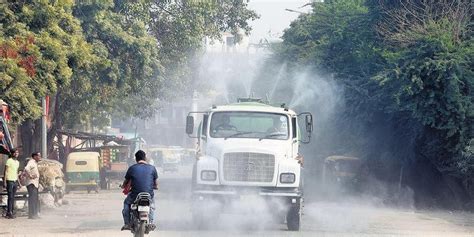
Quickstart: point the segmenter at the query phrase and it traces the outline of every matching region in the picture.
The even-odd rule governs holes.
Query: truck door
[[[293,156],[289,158],[295,158],[298,154],[299,147],[298,136],[299,138],[298,133],[297,118],[296,116],[292,116],[291,119],[291,130],[292,146],[292,150],[291,155]]]

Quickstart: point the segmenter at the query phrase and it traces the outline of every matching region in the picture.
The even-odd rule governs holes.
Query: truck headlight
[[[217,177],[216,172],[211,170],[203,170],[201,173],[201,180],[206,181],[215,181]]]
[[[293,173],[284,173],[280,174],[280,182],[283,183],[294,183],[295,181],[295,174]]]

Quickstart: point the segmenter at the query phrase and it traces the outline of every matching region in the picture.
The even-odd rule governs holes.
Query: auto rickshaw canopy
[[[66,168],[66,172],[89,172],[94,171],[99,172],[100,168],[99,163],[100,154],[97,152],[93,152],[87,151],[89,152],[74,152],[70,153],[67,159]]]

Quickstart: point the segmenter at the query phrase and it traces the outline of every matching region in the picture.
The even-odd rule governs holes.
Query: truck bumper
[[[210,198],[217,199],[238,199],[243,196],[247,196],[251,195],[256,196],[260,196],[264,198],[303,198],[303,193],[300,189],[296,188],[287,188],[265,187],[243,187],[221,186],[203,186],[199,185],[193,189],[193,196],[201,200]]]
[[[302,192],[294,190],[262,190],[255,192],[240,192],[236,190],[194,190],[193,194],[196,195],[207,195],[226,196],[230,196],[228,197],[254,194],[261,196],[287,197],[302,197]]]
[[[193,213],[240,213],[253,212],[255,207],[259,207],[264,203],[267,207],[264,209],[274,212],[275,216],[283,217],[291,207],[300,205],[303,200],[303,194],[300,190],[293,188],[252,188],[252,189],[240,187],[224,187],[218,186],[223,189],[217,191],[215,186],[214,190],[204,189],[196,189],[193,191],[192,210]]]

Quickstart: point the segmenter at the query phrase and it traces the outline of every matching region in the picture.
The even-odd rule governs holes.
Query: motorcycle
[[[152,206],[151,194],[144,192],[141,193],[140,192],[131,206],[131,231],[135,237],[142,237],[150,232],[154,230],[153,226],[150,222],[150,208],[154,208]]]

